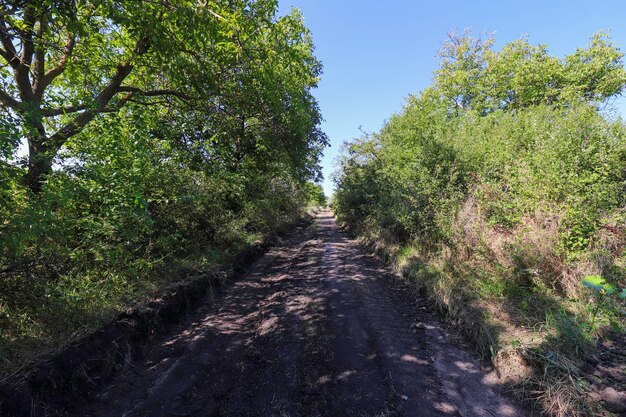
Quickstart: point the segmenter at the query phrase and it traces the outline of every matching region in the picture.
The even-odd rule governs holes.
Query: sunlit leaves
[[[453,110],[474,110],[484,114],[499,109],[517,109],[540,104],[557,105],[571,105],[581,101],[598,103],[621,92],[626,85],[626,74],[622,62],[623,55],[610,41],[608,35],[600,33],[593,36],[588,47],[577,49],[575,53],[560,59],[549,55],[547,45],[534,46],[525,38],[507,44],[499,51],[493,50],[494,38],[490,36],[485,39],[475,38],[468,34],[461,35],[451,34],[443,46],[441,67],[437,72],[433,89],[448,100]]]
[[[280,153],[301,166],[308,164],[308,157],[326,144],[326,138],[317,128],[322,118],[310,90],[316,86],[322,68],[313,55],[313,44],[299,12],[295,11],[282,17],[277,17],[277,3],[272,0],[209,1],[200,3],[190,0],[169,2],[100,0],[83,2],[31,3],[17,6],[6,20],[10,27],[6,33],[18,50],[23,51],[18,70],[8,71],[11,51],[4,51],[5,66],[0,74],[7,93],[1,97],[16,115],[31,145],[28,182],[34,192],[40,188],[42,175],[50,173],[53,158],[68,139],[73,138],[98,116],[104,117],[131,103],[165,108],[173,115],[191,114],[190,118],[204,119],[202,130],[213,137],[221,131],[245,146],[236,153],[249,154],[248,148]]]
[[[602,291],[608,294],[612,294],[616,292],[615,286],[607,283],[605,279],[599,275],[590,275],[583,278],[582,283],[585,287],[598,291]]]

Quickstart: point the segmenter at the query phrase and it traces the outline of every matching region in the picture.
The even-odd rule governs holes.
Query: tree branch
[[[57,66],[47,71],[42,77],[40,81],[36,83],[34,88],[35,94],[39,99],[42,97],[45,90],[52,82],[56,78],[65,70],[66,66],[70,59],[75,45],[75,36],[68,34],[64,48],[63,54]]]
[[[1,103],[3,107],[9,107],[16,111],[20,110],[22,106],[22,103],[20,102],[5,91],[1,89],[0,90],[0,103]]]
[[[65,114],[74,113],[79,111],[86,110],[89,106],[82,104],[84,105],[77,105],[69,106],[58,108],[45,108],[41,109],[41,115],[45,117],[51,117]]]
[[[125,104],[131,100],[134,95],[134,93],[129,93],[124,97],[117,102],[113,107],[107,107],[100,112],[105,113],[110,113],[119,111]]]
[[[135,87],[125,86],[121,86],[118,91],[132,92],[144,97],[170,96],[174,96],[183,100],[189,101],[195,98],[191,96],[176,90],[166,89],[152,90],[144,91],[140,89]]]
[[[50,141],[55,148],[60,148],[66,140],[82,131],[84,127],[100,113],[107,110],[107,106],[111,100],[120,90],[121,83],[126,79],[133,69],[132,59],[129,60],[117,66],[115,73],[106,86],[96,97],[94,101],[94,105],[78,115],[71,121],[50,137]],[[139,56],[144,54],[149,49],[149,41],[145,38],[140,38],[137,42],[134,51],[134,55]],[[128,96],[119,101],[123,106],[130,98],[133,94],[129,94]]]
[[[55,147],[59,148],[66,140],[80,132],[89,122],[105,109],[109,102],[118,91],[119,86],[124,79],[129,75],[133,68],[132,64],[128,62],[117,66],[116,72],[107,85],[95,99],[95,106],[85,111],[77,116],[70,122],[64,126],[50,138]]]
[[[171,104],[171,102],[167,97],[169,96],[164,96],[166,97],[165,99],[149,101],[141,101],[143,100],[133,99],[129,100],[130,102],[144,106],[153,106],[163,104]]]
[[[28,68],[30,68],[32,63],[33,56],[35,48],[33,37],[33,32],[36,20],[33,8],[33,6],[27,5],[24,11],[24,21],[26,28],[24,32],[22,37],[23,43],[21,58],[22,64]]]
[[[0,20],[0,41],[4,47],[2,55],[7,61],[14,69],[20,64],[19,56],[18,56],[14,46],[12,38],[9,34],[4,21]]]
[[[10,64],[10,62],[12,58],[10,54],[5,50],[1,48],[0,49],[0,56],[4,58],[6,62]]]
[[[13,69],[14,77],[21,98],[24,102],[33,100],[33,93],[29,75],[29,69],[30,61],[28,61],[28,67],[17,54],[12,37],[9,33],[4,21],[0,20],[0,41],[4,47],[4,51],[8,54],[8,61]],[[25,53],[29,51],[28,41],[24,40],[22,56],[26,56]],[[32,53],[29,58],[32,59]]]
[[[33,91],[36,97],[38,96],[37,93],[38,87],[41,83],[44,76],[45,68],[45,56],[46,50],[41,46],[35,50],[34,55],[34,60],[32,66],[31,66],[33,74]],[[43,37],[47,28],[47,25],[45,16],[42,16],[40,22],[38,30],[38,38],[43,41]],[[40,95],[37,99],[41,99]]]

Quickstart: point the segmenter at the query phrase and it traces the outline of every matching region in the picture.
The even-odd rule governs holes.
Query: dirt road
[[[71,411],[71,415],[90,416],[158,417],[163,416],[391,416],[521,416],[526,415],[499,395],[496,375],[483,373],[477,360],[450,335],[446,326],[424,308],[425,302],[414,299],[400,281],[339,230],[330,212],[322,211],[312,226],[299,230],[280,248],[273,249],[253,265],[249,272],[224,290],[218,299],[201,309],[153,347],[142,362],[130,365],[95,398]]]

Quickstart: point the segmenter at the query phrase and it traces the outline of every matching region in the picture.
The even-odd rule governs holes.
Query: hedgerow
[[[561,59],[549,55],[546,46],[532,46],[525,38],[506,45],[499,51],[493,50],[493,39],[480,40],[469,35],[453,36],[444,45],[441,65],[430,88],[409,98],[403,111],[392,116],[380,131],[345,144],[332,204],[340,219],[367,240],[383,242],[395,261],[441,308],[463,323],[482,351],[504,368],[512,350],[521,354],[535,372],[509,381],[525,395],[538,392],[546,413],[557,415],[587,415],[593,408],[573,386],[561,382],[579,374],[570,364],[580,363],[609,332],[624,332],[623,304],[619,298],[603,299],[601,313],[595,308],[598,296],[580,284],[585,277],[598,275],[617,288],[626,287],[626,229],[624,225],[626,201],[626,124],[606,110],[611,97],[621,94],[626,83],[622,54],[603,33],[593,36],[589,46]],[[567,376],[550,379],[541,372],[556,362]],[[559,395],[550,397],[559,381]]]

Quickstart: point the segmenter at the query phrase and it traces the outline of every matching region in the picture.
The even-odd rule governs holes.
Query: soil
[[[162,337],[156,339],[141,361],[129,364],[95,395],[66,411],[68,415],[83,416],[163,417],[168,416],[347,416],[495,416],[516,417],[528,414],[501,395],[499,382],[494,372],[484,372],[480,362],[454,331],[428,310],[427,303],[341,231],[329,211],[321,211],[312,226],[300,229],[285,241],[285,245],[272,249],[235,282],[222,289],[217,299],[202,307]]]
[[[580,368],[581,373],[583,377],[590,385],[590,392],[589,396],[591,401],[599,401],[607,410],[616,414],[622,417],[626,417],[626,335],[619,333],[604,335],[603,340],[598,343],[596,354],[588,356],[586,360]]]

